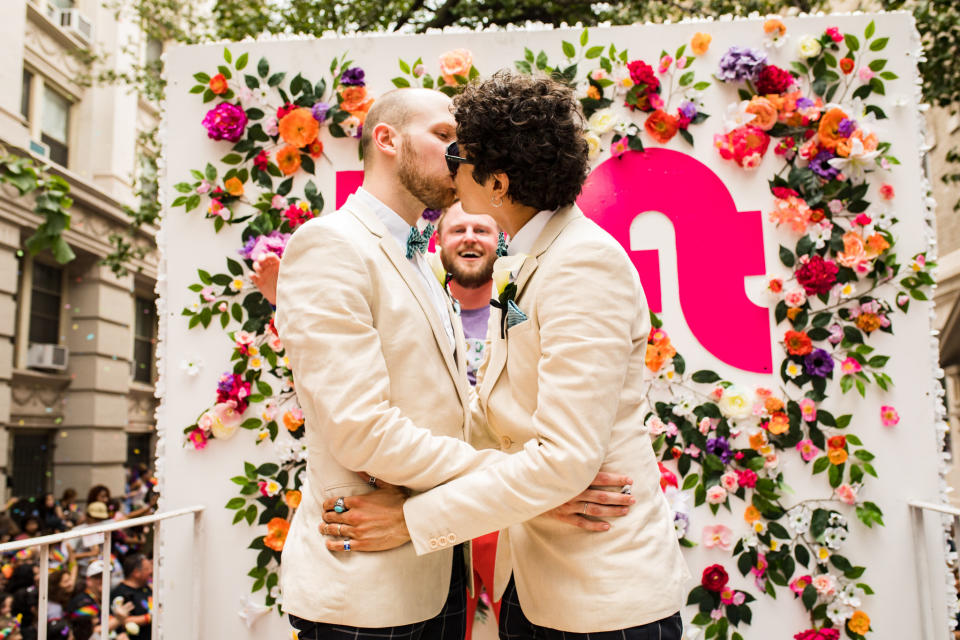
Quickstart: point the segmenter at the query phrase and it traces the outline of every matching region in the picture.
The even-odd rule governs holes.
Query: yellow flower
[[[257,439],[258,441],[262,441],[266,439],[269,435],[269,431],[260,431],[257,435]]]
[[[255,357],[250,359],[249,366],[254,369],[259,369],[262,365],[262,361],[260,357]]]
[[[244,191],[243,183],[236,177],[232,177],[225,181],[224,184],[225,189],[230,195],[237,196],[243,195]]]
[[[851,632],[861,635],[865,635],[870,629],[870,620],[867,614],[860,610],[856,610],[846,624]]]
[[[595,111],[590,117],[588,121],[588,127],[597,134],[602,135],[612,130],[617,122],[617,118],[612,109],[606,108]]]
[[[829,550],[825,547],[818,547],[817,556],[821,563],[827,561],[830,555]]]
[[[259,355],[259,351],[257,347],[255,346],[250,346],[248,349],[248,355],[252,357],[255,356]]]
[[[817,56],[822,51],[822,46],[816,37],[808,35],[802,37],[799,43],[799,55],[804,58],[811,58]]]
[[[241,278],[234,278],[230,284],[230,288],[237,292],[241,291],[244,285],[244,280]]]
[[[526,257],[526,254],[518,254],[510,256],[505,256],[498,258],[494,264],[493,279],[498,295],[502,294],[507,285],[511,283],[515,278]]]
[[[592,131],[586,131],[584,134],[584,138],[588,146],[588,159],[593,160],[597,158],[601,151],[601,141],[597,134]]]
[[[442,287],[446,286],[446,271],[442,263],[439,250],[435,252],[427,254],[427,260],[431,270],[440,283]]]

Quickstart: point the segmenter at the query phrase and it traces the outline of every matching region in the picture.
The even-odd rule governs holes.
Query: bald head
[[[450,98],[438,91],[418,88],[402,88],[389,91],[375,100],[365,119],[361,140],[362,153],[366,163],[374,157],[373,141],[374,130],[378,124],[387,124],[402,134],[411,120],[418,116],[428,117],[438,110],[449,112]]]

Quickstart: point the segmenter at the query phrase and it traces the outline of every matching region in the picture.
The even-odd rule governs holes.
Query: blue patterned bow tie
[[[430,238],[433,234],[434,228],[433,224],[428,224],[424,229],[422,233],[418,231],[416,227],[411,227],[407,240],[406,247],[406,257],[409,259],[413,258],[415,252],[422,254],[426,252]]]
[[[496,256],[501,257],[508,255],[508,246],[505,240],[505,236],[503,232],[499,232],[497,248],[496,249]]]

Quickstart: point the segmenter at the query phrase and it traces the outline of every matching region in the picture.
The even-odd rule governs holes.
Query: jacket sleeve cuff
[[[467,540],[448,530],[440,530],[431,526],[429,511],[431,502],[422,494],[406,500],[403,507],[405,521],[412,544],[417,555],[422,555],[450,548]]]

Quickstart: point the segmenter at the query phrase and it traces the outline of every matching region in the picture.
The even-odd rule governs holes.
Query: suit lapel
[[[466,405],[468,401],[467,391],[461,385],[461,373],[459,364],[454,358],[442,320],[439,316],[423,278],[411,262],[401,252],[395,241],[388,234],[385,226],[369,208],[355,197],[351,197],[342,207],[354,215],[373,233],[380,238],[380,248],[395,267],[427,318],[435,338],[436,343],[443,357],[455,385],[462,404]],[[464,360],[465,354],[460,345],[463,341],[462,330],[455,343],[461,356],[458,360]],[[456,336],[456,323],[453,324]],[[462,378],[466,380],[464,371]]]
[[[583,215],[575,204],[556,212],[550,219],[538,237],[531,251],[522,264],[515,280],[517,291],[515,299],[519,302],[525,287],[540,263],[540,257],[552,244],[566,226]],[[479,395],[485,405],[506,364],[507,357],[506,340],[501,337],[498,330],[492,339],[490,360],[485,373]]]

